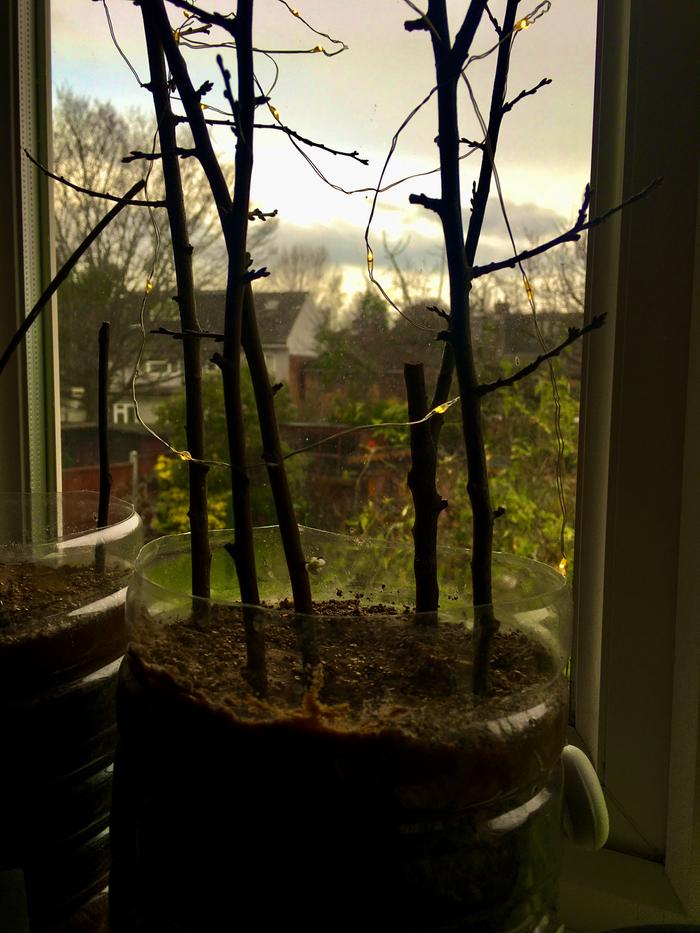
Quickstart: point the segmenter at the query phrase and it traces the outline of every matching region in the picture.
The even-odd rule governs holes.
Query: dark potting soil
[[[106,884],[109,867],[108,825],[116,731],[115,697],[118,661],[126,645],[123,595],[116,596],[126,585],[128,573],[121,565],[98,573],[93,567],[16,562],[0,564],[0,715],[3,765],[0,776],[2,831],[0,835],[0,867],[21,867],[25,874],[32,930],[53,929],[54,922],[60,924]]]
[[[268,690],[256,696],[247,657],[242,613],[215,608],[209,617],[149,631],[146,619],[139,645],[130,647],[121,670],[117,704],[120,732],[113,796],[111,902],[113,933],[304,930],[319,931],[455,931],[491,933],[531,929],[554,912],[559,821],[559,762],[565,718],[562,684],[544,647],[519,633],[501,632],[495,637],[490,695],[477,701],[471,691],[470,639],[462,625],[426,625],[384,606],[369,615],[355,598],[325,605],[301,635],[307,651],[311,642],[321,658],[311,677],[303,661],[293,615],[283,602],[274,621],[263,626]]]
[[[0,694],[33,693],[40,684],[52,679],[58,682],[77,675],[82,669],[91,670],[121,655],[126,643],[123,606],[104,611],[70,614],[124,588],[130,572],[123,567],[108,567],[102,574],[90,566],[54,565],[42,562],[0,563]]]
[[[358,598],[331,600],[316,605],[317,616],[305,618],[303,639],[316,645],[321,661],[308,676],[290,602],[285,600],[253,620],[257,631],[262,632],[268,685],[263,695],[255,694],[240,611],[214,606],[206,623],[202,619],[145,633],[140,645],[132,654],[152,675],[211,706],[219,706],[237,720],[254,722],[311,719],[318,725],[341,731],[358,729],[366,732],[386,728],[387,722],[407,736],[449,739],[451,733],[458,740],[471,716],[498,717],[512,707],[514,695],[522,709],[522,691],[534,693],[558,674],[544,647],[519,632],[500,632],[494,637],[489,692],[485,698],[475,698],[472,689],[471,637],[460,624],[446,622],[438,625],[414,621],[415,616],[384,605],[364,607]]]

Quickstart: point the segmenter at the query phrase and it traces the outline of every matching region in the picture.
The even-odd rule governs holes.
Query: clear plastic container
[[[0,772],[0,867],[24,870],[32,930],[55,929],[107,882],[109,863],[108,826],[114,752],[116,743],[115,698],[117,672],[126,641],[124,613],[127,580],[142,541],[142,523],[130,504],[111,498],[107,526],[96,530],[98,495],[89,491],[54,495],[0,495],[0,732],[3,744],[3,766]]]
[[[303,551],[310,566],[315,600],[326,603],[323,615],[300,617],[287,608],[289,585],[276,528],[257,529],[256,552],[264,607],[240,606],[232,559],[225,549],[232,533],[212,532],[212,598],[208,602],[190,596],[189,535],[162,538],[142,549],[129,589],[127,611],[131,643],[121,669],[118,692],[119,750],[116,762],[112,819],[111,919],[113,932],[304,929],[308,931],[447,931],[517,933],[555,931],[560,840],[561,766],[566,707],[563,674],[570,637],[570,597],[563,577],[542,564],[496,555],[494,607],[501,626],[494,645],[491,695],[476,701],[471,692],[471,626],[467,553],[455,549],[441,552],[441,609],[437,623],[411,613],[412,551],[302,528]]]

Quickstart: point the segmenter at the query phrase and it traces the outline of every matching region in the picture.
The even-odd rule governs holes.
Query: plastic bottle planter
[[[125,647],[124,605],[127,579],[142,540],[140,520],[129,503],[111,499],[108,526],[96,532],[98,494],[86,492],[55,495],[0,495],[0,731],[3,763],[0,772],[0,869],[23,869],[32,931],[57,929],[71,913],[107,884],[109,865],[108,827],[112,769],[116,735],[114,703],[117,669]]]
[[[505,557],[496,558],[495,610],[501,625],[493,650],[492,693],[478,704],[471,695],[470,596],[463,588],[469,555],[459,550],[442,551],[442,609],[438,623],[403,611],[410,602],[411,552],[303,528],[303,546],[313,577],[314,595],[326,614],[300,618],[278,601],[289,589],[276,529],[258,529],[256,547],[263,599],[274,609],[238,605],[233,561],[224,549],[231,532],[212,533],[212,600],[190,597],[189,535],[158,539],[142,549],[127,595],[131,643],[120,671],[117,703],[120,740],[116,761],[111,834],[113,850],[110,898],[112,933],[206,933],[217,930],[393,931],[539,932],[555,931],[561,812],[561,752],[565,727],[564,663],[568,651],[570,600],[563,578],[542,564]]]

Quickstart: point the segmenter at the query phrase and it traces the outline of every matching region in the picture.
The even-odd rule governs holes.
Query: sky
[[[305,136],[345,152],[357,150],[370,166],[314,149],[307,152],[330,182],[349,190],[376,187],[396,129],[435,84],[428,33],[404,31],[403,21],[416,15],[404,0],[298,0],[299,13],[316,29],[347,44],[347,50],[331,57],[321,54],[275,54],[280,75],[270,97],[283,123]],[[529,28],[519,33],[513,51],[507,99],[549,77],[553,83],[520,103],[505,118],[496,162],[508,211],[519,247],[546,237],[574,218],[589,174],[592,115],[596,0],[552,0],[549,10]],[[343,194],[322,181],[281,132],[257,131],[252,199],[255,206],[280,212],[276,246],[325,246],[332,262],[342,269],[347,292],[363,288],[366,277],[366,253],[363,236],[372,201],[372,193]],[[102,0],[52,0],[52,65],[54,86],[70,86],[75,92],[112,101],[120,110],[135,106],[151,110],[150,94],[140,87],[110,39]],[[433,276],[440,263],[440,231],[434,215],[407,202],[410,192],[438,195],[437,178],[434,174],[396,186],[380,196],[370,234],[378,277],[390,285],[391,271],[382,249],[382,239],[403,247],[401,263]],[[309,31],[281,0],[255,0],[255,47],[269,50],[336,49],[341,46]],[[383,183],[436,168],[436,111],[430,102],[401,134]],[[110,0],[108,7],[117,40],[143,82],[148,78],[139,10],[128,0]],[[504,258],[511,251],[497,201],[492,198],[476,262]],[[210,77],[216,86],[206,99],[211,106],[227,108],[211,51],[187,51],[195,86]],[[480,109],[487,117],[494,55],[470,63],[467,73]],[[480,139],[480,129],[464,86],[461,115],[461,136]],[[268,56],[256,54],[256,74],[266,92],[275,76]],[[487,21],[478,31],[472,50],[481,53],[493,46],[495,33]],[[462,162],[462,183],[465,200],[478,169],[477,154]],[[220,152],[232,163],[234,139],[228,131],[219,131],[214,139]],[[459,25],[466,9],[466,0],[448,0],[452,29]],[[202,7],[228,13],[232,2],[213,0]],[[490,8],[500,20],[504,0],[491,0]],[[522,0],[522,16],[538,6],[537,0]],[[183,21],[182,13],[172,7],[170,14],[174,29]],[[234,52],[224,49],[225,62],[235,75]],[[266,112],[260,122],[274,122]]]

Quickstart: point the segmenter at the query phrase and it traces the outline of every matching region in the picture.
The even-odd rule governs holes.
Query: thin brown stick
[[[510,61],[511,43],[506,41],[501,43],[499,47],[490,104],[489,118],[486,137],[480,145],[482,156],[478,181],[474,195],[472,209],[465,242],[466,259],[469,265],[473,264],[484,220],[493,174],[494,158],[498,143],[502,121],[505,112],[504,103]],[[440,369],[437,379],[432,400],[432,408],[442,404],[449,398],[454,370],[454,359],[451,345],[447,341],[443,350]],[[503,34],[508,35],[513,31],[517,10],[518,0],[508,0],[503,23]],[[440,418],[434,420],[431,426],[435,442],[437,443],[444,418]]]
[[[196,313],[192,259],[192,247],[189,242],[186,212],[179,161],[180,150],[177,142],[163,53],[153,9],[151,3],[141,3],[150,74],[149,88],[153,98],[160,142],[163,173],[177,287],[176,301],[183,333],[183,357],[185,381],[186,427],[187,447],[194,459],[188,463],[189,501],[188,515],[191,537],[191,575],[192,595],[206,599],[210,596],[210,566],[211,558],[208,529],[207,482],[208,466],[201,462],[205,457],[202,379],[199,338],[189,335],[200,330]]]
[[[282,452],[273,393],[258,329],[252,289],[249,285],[245,290],[242,329],[242,345],[249,367],[255,398],[263,446],[262,457],[268,469],[268,475],[290,577],[295,608],[300,613],[311,614],[313,610],[310,584]]]
[[[201,22],[221,27],[235,37],[235,27],[236,19],[232,15],[226,15],[214,12],[209,12],[200,8],[189,0],[167,0],[174,6],[187,11],[197,17]]]
[[[659,186],[663,182],[663,178],[658,177],[644,188],[600,215],[585,221],[585,208],[589,195],[588,187],[584,199],[584,206],[580,211],[576,222],[571,228],[543,243],[510,257],[481,266],[474,266],[472,271],[475,278],[508,268],[513,268],[523,262],[566,242],[573,242],[579,240],[582,233],[604,223],[613,216],[624,208],[644,198]]]
[[[473,512],[472,558],[471,568],[475,611],[473,688],[478,695],[487,691],[491,635],[497,626],[491,606],[491,558],[493,534],[493,511],[491,507],[481,422],[480,399],[475,390],[478,382],[473,359],[469,308],[470,274],[483,224],[493,172],[493,162],[504,112],[504,99],[510,59],[511,44],[505,40],[499,47],[486,136],[481,146],[482,156],[479,177],[472,202],[472,211],[466,237],[462,233],[459,157],[460,138],[456,101],[457,83],[485,5],[473,0],[451,49],[445,0],[436,0],[427,6],[438,87],[439,146],[441,169],[441,196],[438,213],[443,227],[450,286],[450,315],[449,330],[430,408],[445,404],[450,394],[453,373],[456,366],[462,405],[462,426],[468,465],[468,492]],[[436,550],[438,513],[426,510],[423,514],[427,525],[420,531]],[[503,35],[511,34],[516,16],[517,0],[508,0],[503,23]],[[427,430],[433,450],[437,447],[443,419],[438,415]],[[433,582],[424,585],[437,590],[437,558],[435,554]],[[436,460],[426,462],[425,469],[436,469]],[[433,561],[424,556],[425,566],[432,571]],[[424,205],[435,211],[434,203]],[[434,473],[431,486],[435,489]]]
[[[122,157],[121,162],[127,164],[136,161],[160,161],[163,157],[162,152],[147,152],[139,150],[131,150],[129,155]],[[190,158],[196,155],[196,148],[175,147],[175,154],[182,159]]]
[[[253,0],[238,0],[235,28],[238,96],[236,101],[230,84],[230,76],[220,56],[216,58],[224,80],[225,94],[236,117],[236,140],[234,186],[231,210],[222,225],[228,254],[228,265],[224,325],[223,359],[224,393],[231,464],[237,466],[238,478],[232,470],[232,497],[235,522],[235,539],[232,549],[244,601],[256,604],[260,601],[257,581],[249,487],[249,480],[241,481],[246,465],[245,433],[241,395],[241,370],[242,326],[244,293],[249,284],[247,240],[253,160],[253,133],[255,105],[255,90],[252,45]]]
[[[460,141],[457,102],[457,89],[462,67],[469,53],[470,44],[484,10],[484,3],[473,0],[451,49],[446,0],[430,0],[428,8],[438,91],[438,131],[442,205],[440,215],[445,243],[450,293],[450,325],[448,337],[451,343],[461,399],[462,430],[468,467],[467,489],[471,504],[473,518],[471,570],[474,610],[474,649],[473,690],[478,695],[483,695],[488,689],[490,642],[498,626],[492,607],[492,568],[493,514],[490,497],[481,416],[480,398],[475,390],[478,384],[472,348],[469,302],[471,271],[466,260],[462,222],[459,159]]]
[[[100,328],[98,338],[98,435],[99,457],[99,490],[97,528],[105,528],[108,522],[109,510],[109,501],[112,484],[110,469],[108,442],[108,384],[110,329],[110,322],[103,322]],[[98,573],[105,573],[106,559],[104,544],[100,543],[95,548],[95,568]]]
[[[229,31],[236,40],[239,90],[235,168],[234,196],[232,200],[227,183],[209,138],[207,126],[202,113],[199,96],[191,81],[186,65],[173,35],[162,0],[149,0],[153,5],[161,40],[171,72],[183,104],[199,159],[216,203],[228,254],[228,266],[225,305],[225,334],[223,355],[214,357],[222,372],[231,474],[231,485],[235,538],[229,550],[235,562],[243,602],[252,605],[260,603],[255,567],[249,481],[246,464],[245,435],[241,396],[241,374],[240,369],[242,304],[247,271],[246,245],[252,163],[253,117],[255,103],[252,55],[252,0],[240,0],[235,20],[213,14],[211,20]],[[195,8],[193,12],[202,17],[202,11]],[[189,9],[188,5],[177,3],[180,7]]]
[[[61,285],[67,278],[73,268],[91,245],[111,222],[130,202],[131,198],[145,187],[145,182],[141,180],[134,185],[127,192],[90,232],[66,261],[43,292],[8,344],[0,359],[0,374],[3,372],[11,356],[43,309]]]
[[[512,109],[521,101],[526,97],[535,95],[540,89],[551,84],[552,84],[552,79],[544,77],[536,85],[528,89],[524,89],[510,101],[503,104],[502,111],[504,114]]]
[[[309,680],[320,659],[315,622],[309,618],[314,612],[310,582],[281,447],[273,393],[257,326],[252,289],[248,284],[244,294],[242,330],[242,345],[248,363],[254,392],[263,447],[262,457],[266,466],[291,585],[295,611],[306,618],[296,622],[297,637],[306,675]]]
[[[569,328],[567,337],[560,343],[546,352],[538,356],[528,364],[507,377],[502,377],[490,383],[481,384],[475,388],[478,396],[483,396],[497,390],[511,386],[529,375],[545,362],[559,355],[570,345],[590,332],[603,326],[607,316],[606,312],[593,317],[591,321],[581,328],[575,327]]]
[[[436,486],[436,467],[437,453],[429,421],[423,421],[410,427],[411,465],[407,480],[412,495],[415,516],[412,531],[414,543],[414,572],[416,588],[416,611],[420,613],[433,613],[436,621],[439,601],[439,588],[437,576],[437,517],[448,504],[438,493]],[[405,363],[404,376],[407,394],[409,420],[415,422],[426,417],[428,406],[423,363]]]
[[[91,197],[118,202],[126,200],[108,192],[99,191],[82,186],[75,183],[66,178],[51,171],[45,166],[33,157],[25,147],[23,150],[27,158],[47,177],[79,193],[87,194]],[[126,201],[127,206],[139,206],[155,208],[165,207],[165,201],[136,199]]]
[[[270,129],[279,131],[284,133],[288,136],[312,148],[318,148],[333,155],[350,158],[364,165],[369,165],[369,160],[361,157],[358,151],[346,151],[338,150],[322,143],[317,142],[301,135],[284,124],[261,124],[255,123],[255,129]]]
[[[157,19],[160,38],[171,71],[180,95],[199,160],[212,192],[222,223],[231,209],[231,198],[228,186],[209,137],[207,126],[200,104],[200,100],[191,80],[183,57],[173,35],[162,0],[158,0],[154,4],[154,13]]]

